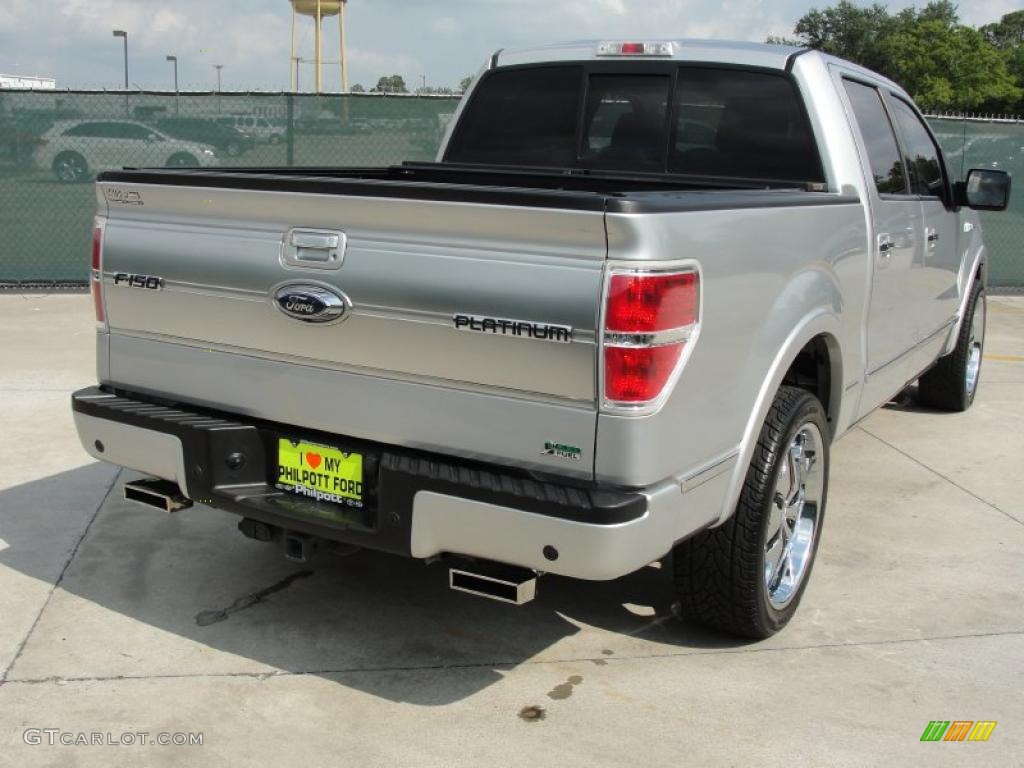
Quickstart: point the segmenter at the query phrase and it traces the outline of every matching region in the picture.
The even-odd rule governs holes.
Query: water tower
[[[293,10],[292,23],[290,68],[291,72],[291,89],[296,90],[298,83],[296,48],[296,20],[299,15],[313,17],[315,25],[315,78],[316,92],[322,92],[322,23],[326,17],[339,16],[340,60],[341,88],[342,92],[348,92],[348,81],[346,61],[345,22],[344,15],[346,0],[289,0]]]

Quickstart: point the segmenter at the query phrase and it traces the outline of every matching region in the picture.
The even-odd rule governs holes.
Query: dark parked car
[[[173,137],[213,146],[228,156],[236,157],[255,148],[255,142],[253,138],[231,127],[210,120],[199,118],[166,118],[156,121],[155,125],[163,132]]]

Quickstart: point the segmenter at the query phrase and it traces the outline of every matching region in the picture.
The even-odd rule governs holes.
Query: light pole
[[[217,91],[218,95],[217,102],[217,110],[218,114],[222,114],[221,103],[221,99],[220,95],[221,91],[221,73],[224,65],[220,64],[214,65],[214,66],[217,71]]]
[[[123,30],[113,30],[113,36],[123,38],[124,44],[124,87],[127,92],[129,86],[128,63],[128,44],[127,46],[128,33]]]
[[[174,89],[177,94],[179,89],[178,82],[178,60],[177,56],[173,55],[167,55],[165,59],[169,62],[173,62],[174,72]]]
[[[175,115],[177,116],[180,111],[178,77],[178,60],[176,55],[167,55],[165,59],[169,62],[173,62],[174,72],[175,107]]]

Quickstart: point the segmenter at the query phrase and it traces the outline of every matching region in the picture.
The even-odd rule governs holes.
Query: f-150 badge
[[[486,317],[456,313],[453,317],[454,327],[458,330],[543,340],[562,343],[568,343],[572,341],[573,330],[571,326],[556,325],[517,320]]]
[[[114,274],[114,285],[135,288],[160,291],[163,287],[163,278],[158,276],[132,273],[119,272]]]
[[[143,206],[144,202],[141,195],[138,191],[110,187],[104,188],[104,194],[107,201],[112,204],[131,205],[136,205]]]

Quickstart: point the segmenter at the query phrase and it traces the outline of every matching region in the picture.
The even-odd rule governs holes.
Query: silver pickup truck
[[[91,275],[97,326],[98,386],[74,393],[72,405],[81,443],[92,456],[151,476],[125,485],[125,498],[170,511],[198,502],[240,515],[240,531],[253,539],[278,542],[294,560],[331,541],[449,564],[451,587],[515,603],[531,599],[540,573],[609,581],[670,555],[684,614],[711,627],[750,637],[768,637],[791,619],[808,580],[824,521],[831,443],[915,380],[922,404],[964,411],[976,395],[984,338],[986,253],[974,209],[1001,210],[1008,204],[1009,177],[980,169],[955,183],[929,127],[901,87],[860,67],[808,50],[765,45],[686,41],[601,41],[496,53],[484,67],[450,124],[436,162],[382,168],[125,170],[100,175]]]

